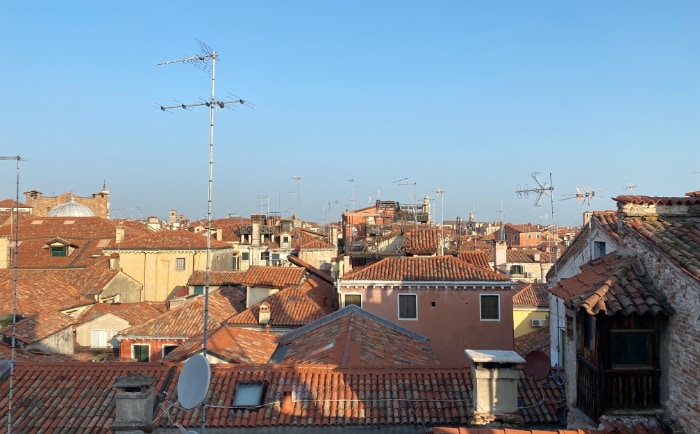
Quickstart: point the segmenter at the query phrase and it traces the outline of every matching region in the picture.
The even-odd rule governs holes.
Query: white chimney
[[[115,235],[116,242],[117,244],[121,243],[124,239],[125,235],[125,230],[124,226],[117,226],[116,229],[116,237]]]
[[[507,275],[507,245],[506,241],[502,240],[496,240],[494,247],[494,271],[502,273]]]
[[[270,307],[268,303],[264,302],[260,305],[259,310],[259,324],[268,324],[270,321]]]
[[[487,425],[496,421],[520,424],[524,422],[518,408],[518,389],[521,367],[526,361],[514,351],[498,350],[475,350],[465,349],[465,353],[472,363],[471,370],[472,374],[474,425]]]

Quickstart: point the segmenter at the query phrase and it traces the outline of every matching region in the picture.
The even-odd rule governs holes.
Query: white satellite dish
[[[188,360],[183,367],[177,383],[178,400],[180,404],[184,409],[188,410],[192,409],[201,404],[206,395],[210,384],[211,374],[209,362],[203,354],[197,354]]]

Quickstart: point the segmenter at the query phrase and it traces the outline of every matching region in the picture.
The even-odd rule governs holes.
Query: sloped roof
[[[258,325],[260,305],[265,302],[270,307],[270,326],[302,326],[323,317],[334,310],[331,306],[332,286],[319,279],[311,279],[306,283],[297,287],[287,287],[276,293],[269,296],[264,300],[233,316],[226,321],[231,324],[244,325]],[[327,304],[323,305],[325,296]]]
[[[246,271],[218,271],[210,270],[209,281],[210,285],[220,286],[227,285],[237,285],[241,283]],[[187,285],[205,285],[206,281],[206,271],[194,271],[190,276]]]
[[[420,257],[394,257],[384,258],[375,263],[352,271],[344,275],[342,280],[346,281],[359,280],[404,281],[479,281],[506,282],[510,280],[501,274],[469,264],[452,256]]]
[[[262,364],[267,363],[277,347],[281,336],[271,333],[230,326],[231,325],[223,324],[218,328],[212,331],[207,337],[207,352],[213,354],[230,363],[249,364]],[[201,352],[203,348],[203,333],[189,339],[183,344],[164,357],[165,361],[179,362]]]
[[[118,336],[124,338],[132,338],[136,337],[153,338],[165,337],[174,338],[187,338],[198,334],[203,331],[204,321],[204,307],[205,297],[200,295],[182,305],[173,308],[164,313],[145,322],[128,328],[120,332]],[[236,288],[225,287],[210,292],[208,299],[208,329],[211,330],[218,327],[221,323],[244,308],[245,304],[245,295]]]
[[[59,310],[94,303],[91,299],[85,298],[77,288],[53,277],[39,275],[18,279],[16,287],[16,293],[17,315],[27,315],[42,312],[55,312]],[[0,278],[0,313],[12,313],[14,305],[13,289],[15,285],[14,278]]]
[[[208,405],[205,424],[210,430],[252,427],[267,428],[302,427],[365,427],[372,429],[401,426],[415,428],[442,426],[468,426],[473,406],[470,367],[400,366],[339,368],[327,365],[295,365],[281,364],[255,365],[213,364],[211,368],[211,384],[204,402]],[[19,360],[14,369],[12,431],[23,432],[41,431],[108,434],[115,417],[115,382],[131,373],[141,373],[155,379],[154,394],[165,393],[167,404],[177,402],[177,382],[183,366],[170,363],[125,363],[107,362],[39,363]],[[518,392],[525,407],[520,410],[524,418],[534,425],[542,426],[556,419],[558,411],[565,407],[556,391],[557,384],[548,379],[536,384],[524,384],[521,376]],[[200,427],[200,413],[170,406],[167,415],[160,412],[154,418],[157,432],[181,423],[187,430]],[[233,408],[232,403],[239,383],[267,384],[261,406],[249,408]],[[0,426],[7,426],[7,405],[0,408]],[[9,380],[0,382],[0,396],[9,396]]]
[[[75,318],[56,311],[47,311],[33,314],[17,322],[15,326],[15,336],[18,341],[28,344],[40,341],[52,335],[68,328],[76,322]],[[12,336],[12,324],[0,329],[0,334],[8,337]]]
[[[340,366],[428,365],[438,365],[438,361],[428,343],[428,338],[389,322],[354,305],[350,305],[345,308],[307,325],[284,335],[280,343],[284,348],[284,354],[275,362],[328,364]]]
[[[292,285],[297,285],[301,284],[305,274],[304,268],[296,267],[284,267],[268,266],[252,265],[246,272],[241,283],[246,286],[259,287],[264,287],[281,288]]]
[[[402,247],[407,254],[421,255],[436,254],[437,252],[440,241],[440,229],[430,228],[421,229],[417,228],[412,230],[407,231],[402,242]]]
[[[549,307],[550,304],[549,299],[549,291],[547,283],[534,283],[518,282],[516,288],[516,292],[513,296],[513,304],[515,305],[540,307]]]
[[[478,250],[473,251],[463,251],[459,253],[458,258],[468,263],[477,267],[482,268],[493,271],[493,269],[489,263],[489,258],[486,251]]]
[[[106,314],[111,314],[123,319],[131,325],[140,324],[166,312],[165,302],[134,302],[132,303],[96,303],[86,309],[78,318],[77,324],[83,324],[94,320]]]
[[[616,253],[611,253],[589,262],[581,267],[581,272],[575,276],[561,280],[558,285],[551,289],[551,293],[562,299],[575,309],[584,309],[590,316],[603,312],[610,316],[620,313],[624,315],[637,314],[668,315],[675,312],[663,293],[656,288],[641,261],[637,257],[626,256]]]
[[[550,332],[549,327],[541,327],[541,328],[521,336],[520,336],[514,340],[514,350],[523,357],[532,351],[538,350],[550,355]]]
[[[160,230],[148,235],[123,241],[118,246],[118,251],[133,250],[176,250],[180,251],[197,250],[205,250],[207,247],[207,238],[201,234],[197,234],[184,230]],[[232,247],[227,243],[217,240],[212,237],[210,240],[210,247],[213,249],[229,249]],[[116,247],[111,247],[108,251],[117,251]]]

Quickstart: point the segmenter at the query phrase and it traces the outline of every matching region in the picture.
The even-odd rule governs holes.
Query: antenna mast
[[[576,198],[576,203],[579,204],[583,201],[586,201],[587,205],[587,221],[588,233],[589,255],[589,260],[593,259],[592,225],[591,220],[592,220],[592,216],[590,204],[591,201],[596,194],[594,190],[587,186],[581,187],[576,186],[577,193],[574,195],[570,195],[562,200]]]
[[[557,259],[557,230],[554,215],[554,208],[553,193],[554,189],[552,181],[552,173],[548,174],[550,178],[549,183],[543,182],[538,179],[539,172],[533,172],[531,176],[539,186],[534,188],[528,188],[527,185],[522,188],[519,187],[515,192],[518,197],[528,197],[529,193],[537,193],[537,197],[534,203],[534,206],[541,207],[541,201],[544,195],[550,195],[550,202],[552,222],[553,240],[553,266],[555,274],[555,279],[558,280]]]
[[[207,209],[205,286],[204,316],[203,333],[203,356],[207,358],[207,352],[209,296],[211,267],[210,263],[211,249],[211,235],[213,168],[214,124],[214,115],[216,106],[222,109],[228,104],[245,104],[245,101],[241,99],[229,101],[217,100],[215,96],[215,73],[218,54],[202,42],[198,41],[201,52],[200,55],[166,61],[156,64],[158,66],[176,63],[187,63],[192,64],[207,72],[211,71],[211,91],[209,101],[191,104],[183,104],[172,106],[160,106],[161,111],[166,111],[170,109],[203,106],[209,107],[210,111],[209,140],[209,159]],[[205,432],[205,403],[202,399],[201,408],[201,433]]]
[[[18,238],[19,222],[19,173],[21,157],[19,156],[4,157],[0,156],[0,160],[12,160],[16,161],[16,188],[15,211],[15,241],[13,263],[13,302],[12,325],[11,348],[11,353],[9,381],[8,411],[7,420],[7,433],[10,434],[12,431],[13,391],[13,383],[15,359],[16,335],[17,311],[17,295],[18,273],[18,252],[19,242]]]

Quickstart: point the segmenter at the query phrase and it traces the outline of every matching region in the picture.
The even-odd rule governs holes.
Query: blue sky
[[[12,2],[2,5],[0,46],[1,100],[0,156],[20,155],[20,200],[25,190],[38,190],[49,196],[70,191],[81,197],[98,192],[106,180],[114,217],[166,217],[172,208],[192,219],[206,217],[209,170],[209,110],[204,107],[163,112],[155,106],[198,102],[211,96],[211,75],[189,64],[155,65],[162,61],[200,54],[198,39],[218,52],[215,93],[218,100],[243,98],[253,105],[215,113],[212,214],[215,218],[237,213],[277,212],[319,222],[337,219],[345,208],[363,208],[378,198],[412,204],[427,195],[433,200],[436,219],[468,218],[473,211],[477,220],[550,224],[552,211],[548,196],[536,207],[536,194],[519,198],[515,190],[534,188],[533,171],[546,183],[552,175],[555,222],[559,225],[578,225],[587,204],[565,199],[585,185],[597,193],[590,202],[592,209],[614,209],[613,197],[623,194],[677,197],[700,188],[700,164],[698,157],[700,105],[700,3],[693,1],[537,2],[405,1],[228,1]],[[0,198],[15,198],[15,162],[1,160]]]

